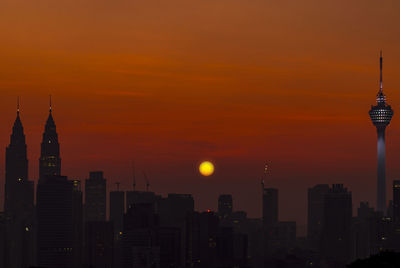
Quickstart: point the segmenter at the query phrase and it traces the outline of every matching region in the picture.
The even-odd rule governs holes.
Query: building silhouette
[[[114,267],[122,267],[122,255],[121,251],[122,247],[123,219],[125,211],[125,192],[121,191],[118,188],[117,191],[110,191],[110,221],[113,225],[114,241]]]
[[[126,194],[126,209],[128,210],[130,206],[138,204],[151,204],[152,206],[153,211],[156,212],[157,206],[157,201],[160,197],[153,192],[147,191],[139,191],[133,190],[135,191],[127,191]]]
[[[344,264],[350,261],[352,245],[351,237],[352,217],[352,193],[347,190],[342,184],[334,184],[325,195],[324,201],[323,222],[321,246],[321,253],[324,258],[329,261],[336,262]]]
[[[60,147],[58,139],[58,135],[56,129],[56,125],[53,118],[52,114],[52,110],[51,99],[50,102],[49,115],[45,125],[45,129],[43,134],[41,146],[41,152],[39,162],[39,180],[43,180],[46,179],[46,176],[61,175],[61,168]]]
[[[369,114],[372,122],[377,130],[377,165],[378,163],[377,172],[377,210],[386,213],[386,169],[385,134],[385,128],[389,125],[393,115],[393,111],[390,105],[387,105],[386,101],[386,97],[383,91],[382,64],[383,62],[382,54],[381,52],[380,59],[380,87],[376,99],[377,105],[371,107]]]
[[[278,221],[278,189],[272,188],[264,188],[264,186],[263,185],[263,189],[262,210],[262,214],[263,224],[265,228],[269,229],[276,225]]]
[[[227,218],[231,216],[233,209],[233,202],[232,195],[220,195],[218,199],[218,213],[221,218]]]
[[[188,252],[185,250],[188,246],[186,223],[187,216],[193,214],[194,210],[194,200],[192,195],[188,194],[169,194],[166,198],[158,197],[157,204],[157,209],[160,225],[163,229],[161,234],[163,234],[165,239],[167,239],[167,243],[178,243],[174,240],[168,240],[169,239],[179,239],[179,245],[174,248],[180,251],[175,253],[180,258],[172,260],[165,260],[166,255],[159,256],[161,262],[175,263],[175,265],[182,265],[188,262]],[[164,241],[160,238],[160,243]],[[163,249],[162,245],[160,244],[161,249]],[[175,233],[179,231],[179,235]]]
[[[18,267],[31,265],[34,261],[34,234],[33,230],[34,218],[34,183],[28,179],[28,169],[27,148],[24,131],[20,117],[19,105],[18,103],[17,114],[12,130],[10,138],[10,143],[6,149],[5,184],[5,198],[4,202],[5,216],[5,229],[6,227],[5,237],[7,245],[5,256],[5,267]]]
[[[113,247],[114,243],[114,233],[113,226],[111,222],[101,221],[91,221],[86,223],[85,242],[85,256],[86,258],[85,267],[108,268],[113,266],[113,259],[114,251]]]
[[[73,225],[73,267],[78,267],[76,268],[82,267],[83,253],[83,196],[81,188],[81,182],[78,180],[73,180],[72,182],[73,186],[72,191],[72,209],[73,217],[72,215]]]
[[[325,194],[329,192],[329,185],[325,184],[320,184],[308,189],[308,199],[307,222],[307,237],[311,247],[315,248],[319,248],[320,244],[322,227],[323,226],[324,208],[324,204]]]
[[[155,213],[153,204],[149,203],[140,203],[136,204],[134,203],[127,208],[127,212],[124,216],[124,226],[122,238],[122,243],[123,267],[159,267],[160,259],[160,250],[157,237],[157,229],[159,226],[159,222],[158,217]]]
[[[393,183],[393,220],[396,224],[400,224],[400,180],[394,180]]]
[[[123,216],[125,212],[125,192],[117,190],[118,191],[111,191],[110,194],[110,220],[113,224],[114,229],[114,233],[115,239],[119,240],[119,233],[122,232],[123,228]]]
[[[106,190],[107,192],[106,185],[106,180],[103,175],[103,171],[95,171],[89,173],[89,179],[86,179],[85,184],[85,216],[86,222],[91,221],[106,221]]]
[[[74,261],[74,247],[75,243],[74,238],[74,222],[73,218],[74,214],[73,207],[73,182],[68,180],[65,176],[48,175],[45,179],[40,180],[37,187],[37,222],[38,226],[37,233],[37,248],[38,254],[37,259],[39,267],[73,267]]]

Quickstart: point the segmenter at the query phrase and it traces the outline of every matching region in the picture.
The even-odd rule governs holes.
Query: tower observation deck
[[[386,104],[386,97],[383,91],[382,68],[383,60],[381,51],[380,58],[380,86],[379,91],[376,98],[377,103],[375,106],[371,106],[369,113],[371,120],[377,130],[377,205],[376,210],[385,213],[386,211],[386,167],[385,160],[386,156],[385,149],[385,129],[390,123],[393,115],[393,111],[390,105]]]

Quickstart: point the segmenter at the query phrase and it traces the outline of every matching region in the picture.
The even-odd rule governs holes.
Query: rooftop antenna
[[[49,111],[52,112],[52,96],[50,93],[49,98]]]
[[[17,100],[17,114],[19,114],[20,110],[20,98],[18,95]]]
[[[146,183],[146,191],[148,192],[150,185],[148,178],[145,172],[143,171],[144,176]]]
[[[380,93],[384,92],[383,91],[383,69],[382,71],[383,67],[383,62],[382,49],[380,52]]]
[[[266,161],[264,168],[264,178],[263,178],[261,183],[262,185],[263,190],[265,185],[265,180],[267,176],[268,167],[268,163]]]
[[[133,190],[136,191],[136,184],[135,169],[135,163],[136,162],[132,161],[132,172],[133,186]]]
[[[117,185],[117,191],[119,191],[120,182],[116,182],[115,184]]]

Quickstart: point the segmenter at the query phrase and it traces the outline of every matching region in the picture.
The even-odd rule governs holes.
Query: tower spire
[[[18,95],[17,100],[17,115],[19,115],[20,109],[20,98]]]
[[[383,71],[382,73],[383,66],[383,62],[382,49],[380,52],[380,93],[383,93]]]
[[[383,77],[382,79],[383,60],[382,51],[380,51],[380,87],[379,91],[377,95],[377,105],[371,107],[369,114],[372,122],[377,130],[377,197],[377,211],[382,211],[385,215],[386,209],[386,160],[385,137],[385,129],[390,123],[393,116],[393,111],[390,105],[386,104],[386,97],[383,92]]]
[[[52,96],[50,93],[49,98],[49,111],[51,114],[52,110]]]

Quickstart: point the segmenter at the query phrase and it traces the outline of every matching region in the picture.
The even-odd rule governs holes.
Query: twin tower
[[[32,183],[32,182],[28,180],[28,169],[27,148],[23,126],[20,117],[20,112],[19,105],[18,103],[17,116],[13,126],[10,142],[6,149],[6,178],[5,201],[5,211],[11,212],[17,208],[12,208],[21,200],[20,198],[21,188]],[[44,180],[50,175],[61,175],[61,167],[60,148],[58,140],[58,135],[56,129],[56,125],[53,118],[52,111],[51,100],[50,102],[49,115],[46,122],[41,145],[41,152],[39,162],[39,181]]]

